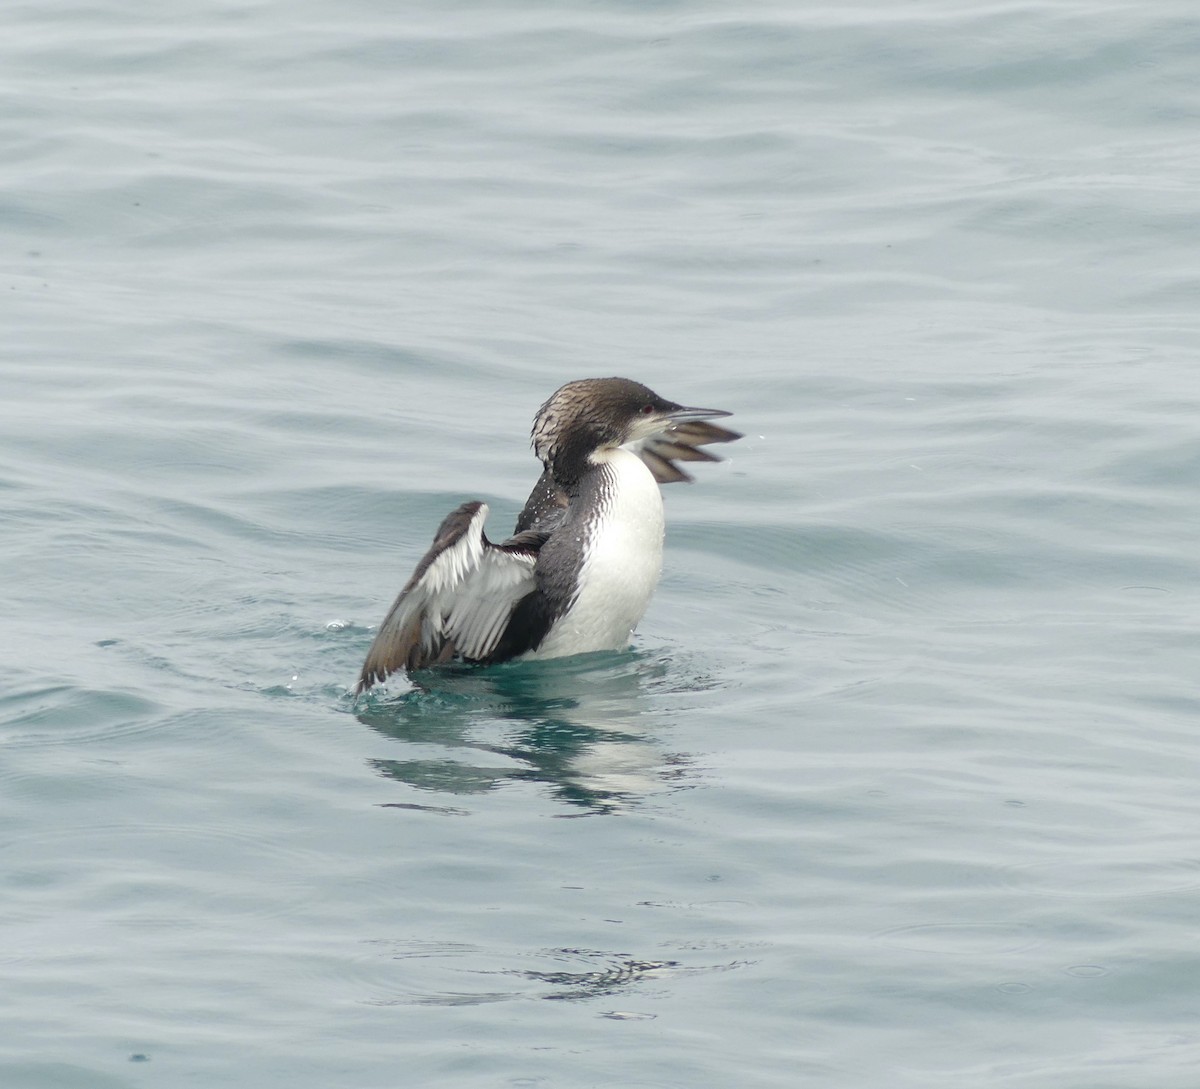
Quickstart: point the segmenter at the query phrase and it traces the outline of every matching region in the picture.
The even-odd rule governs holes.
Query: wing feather
[[[498,645],[517,602],[535,588],[534,567],[541,540],[535,536],[497,546],[488,541],[482,530],[488,513],[487,505],[474,500],[459,507],[443,521],[432,545],[397,598],[381,624],[362,667],[356,690],[360,693],[399,669],[414,670],[445,662],[457,656],[471,661],[486,658]]]
[[[675,461],[720,461],[717,456],[698,447],[714,443],[732,442],[741,437],[739,433],[704,420],[689,420],[671,424],[660,433],[629,443],[626,447],[641,458],[659,483],[668,483],[693,480],[691,475],[676,465]]]
[[[444,622],[445,631],[455,641],[463,658],[475,660],[487,657],[498,643],[502,630],[518,600],[534,588],[534,557],[526,553],[502,551],[489,545],[482,551],[477,568],[449,600]]]

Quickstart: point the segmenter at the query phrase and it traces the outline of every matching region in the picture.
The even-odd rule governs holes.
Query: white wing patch
[[[516,603],[534,588],[534,557],[526,554],[505,552],[488,545],[481,545],[477,564],[460,583],[440,593],[438,605],[442,609],[444,629],[462,656],[471,659],[482,659],[494,650],[502,635]]]
[[[516,603],[535,587],[533,554],[496,548],[482,533],[488,510],[486,504],[466,504],[447,519],[435,543],[393,605],[379,629],[365,661],[357,688],[362,691],[399,669],[418,669],[459,656],[475,660],[487,657],[499,643]],[[462,517],[470,521],[460,529]]]

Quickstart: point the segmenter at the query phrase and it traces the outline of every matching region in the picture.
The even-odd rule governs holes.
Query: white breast
[[[569,611],[555,624],[541,646],[527,657],[548,658],[626,647],[647,606],[661,574],[664,527],[663,505],[659,485],[640,458],[620,448],[599,452],[592,460],[606,468],[612,477],[597,518],[588,528],[578,596]]]

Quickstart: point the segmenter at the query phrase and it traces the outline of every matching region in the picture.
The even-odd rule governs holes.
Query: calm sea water
[[[1200,21],[1191,2],[629,3],[94,3],[9,3],[0,17],[0,316],[0,617],[0,1085],[20,1089],[375,1087],[1193,1089],[1200,1077],[1200,701],[1197,690],[1200,278]],[[562,380],[628,374],[678,401],[730,409],[746,437],[690,486],[670,486],[665,578],[631,653],[460,673],[356,703],[346,693],[379,619],[446,512],[466,497],[486,499],[502,534],[537,473],[526,439],[533,410]]]

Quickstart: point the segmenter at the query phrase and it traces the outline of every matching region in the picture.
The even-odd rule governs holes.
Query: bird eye
[[[654,410],[654,406],[651,404],[645,404],[641,410],[642,415],[647,416],[653,414]]]

